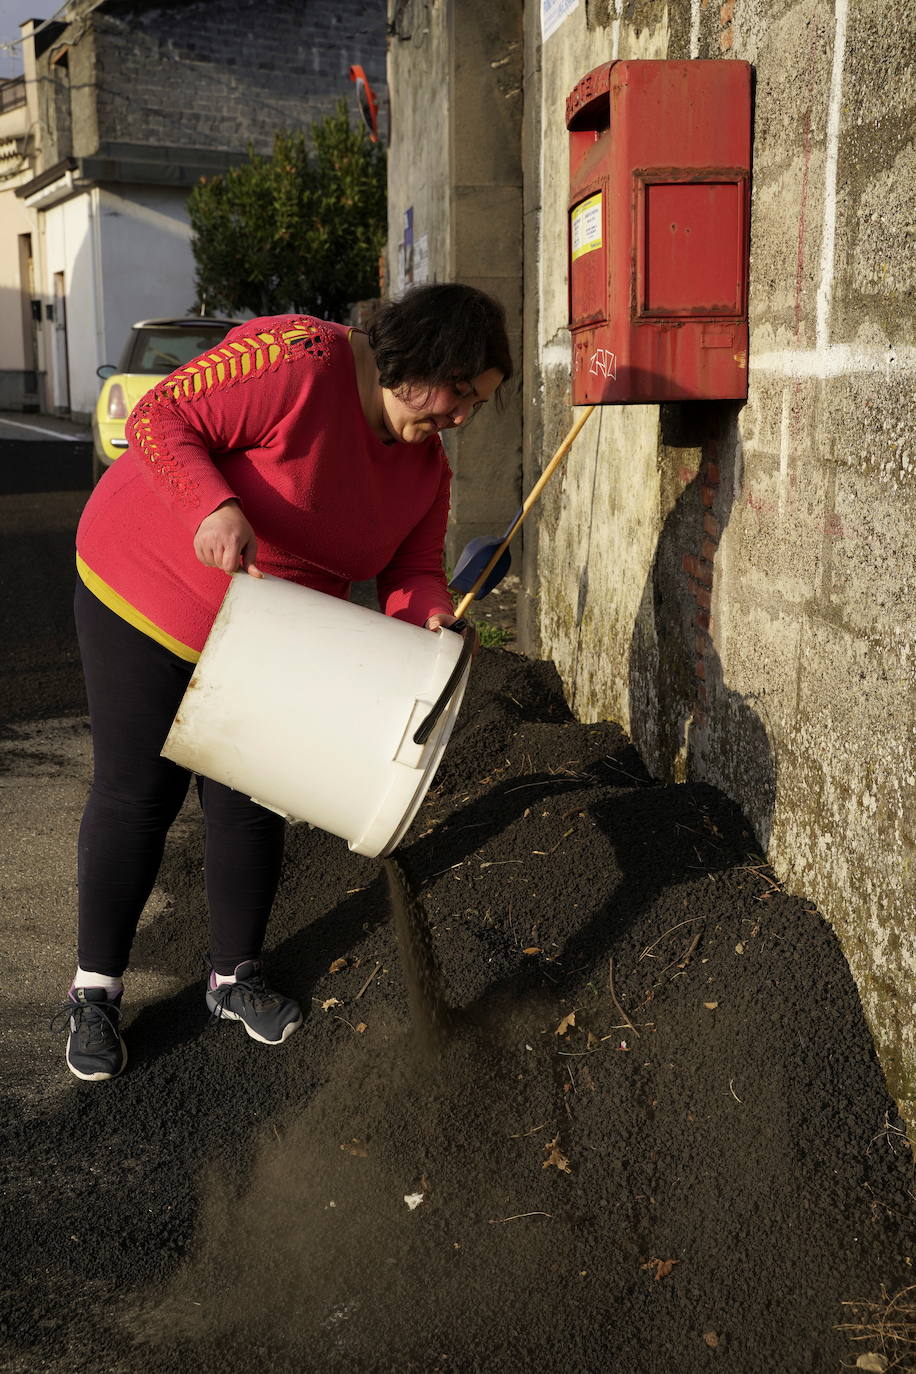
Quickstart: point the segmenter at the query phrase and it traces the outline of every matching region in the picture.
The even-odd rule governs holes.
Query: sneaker
[[[69,1029],[66,1053],[66,1061],[71,1072],[80,1079],[88,1081],[100,1081],[113,1078],[122,1072],[127,1062],[127,1049],[119,1031],[121,993],[113,997],[102,987],[72,987],[68,995],[68,1002],[60,1013],[61,1022],[59,1029]]]
[[[211,970],[206,998],[206,1003],[214,1018],[223,1018],[241,1022],[247,1034],[256,1041],[266,1044],[278,1044],[284,1042],[302,1023],[303,1018],[301,1008],[297,1002],[271,989],[263,978],[260,960],[241,963],[235,970],[235,983],[217,986],[215,972]]]

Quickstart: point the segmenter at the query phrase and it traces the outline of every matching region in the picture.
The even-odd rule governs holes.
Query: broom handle
[[[543,489],[566,454],[579,433],[596,407],[591,404],[580,414],[527,497],[516,519],[505,537],[470,590],[455,609],[454,615],[460,619],[468,609],[488,576],[512,540]]]

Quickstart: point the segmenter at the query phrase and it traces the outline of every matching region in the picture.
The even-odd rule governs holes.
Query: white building
[[[36,299],[35,268],[35,218],[15,193],[32,176],[29,155],[30,132],[25,80],[21,77],[0,82],[0,409],[37,410],[43,408],[40,381],[43,368],[39,350],[40,321],[32,316],[41,312],[41,302]]]
[[[218,176],[245,159],[249,148],[269,153],[277,130],[301,128],[333,112],[339,97],[351,97],[350,64],[360,64],[379,91],[384,90],[385,8],[381,0],[338,0],[334,13],[307,16],[286,0],[184,0],[178,26],[175,9],[136,0],[70,0],[64,22],[30,20],[22,25],[25,99],[0,116],[0,333],[4,341],[0,355],[0,404],[89,418],[99,391],[98,366],[117,362],[133,322],[142,318],[187,315],[196,298],[187,196],[200,179]],[[2,181],[6,146],[13,175]]]

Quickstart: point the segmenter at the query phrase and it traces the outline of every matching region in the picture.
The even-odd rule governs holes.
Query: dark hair
[[[380,384],[393,392],[411,383],[429,387],[468,382],[493,367],[499,371],[506,382],[512,375],[513,369],[506,329],[504,308],[496,300],[472,287],[455,282],[412,287],[401,299],[381,307],[369,327],[368,338],[378,368]]]

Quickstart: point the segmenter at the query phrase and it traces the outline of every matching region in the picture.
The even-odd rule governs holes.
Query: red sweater
[[[451,473],[438,436],[419,444],[382,443],[369,428],[362,411],[347,328],[308,317],[280,316],[252,320],[233,330],[221,345],[161,381],[137,404],[125,427],[130,446],[98,484],[84,511],[77,533],[78,568],[87,586],[111,608],[188,660],[198,657],[228,585],[228,575],[197,561],[192,540],[201,521],[226,499],[237,497],[256,534],[260,570],[345,599],[352,581],[375,578],[383,611],[421,626],[431,614],[452,612],[442,565]]]

